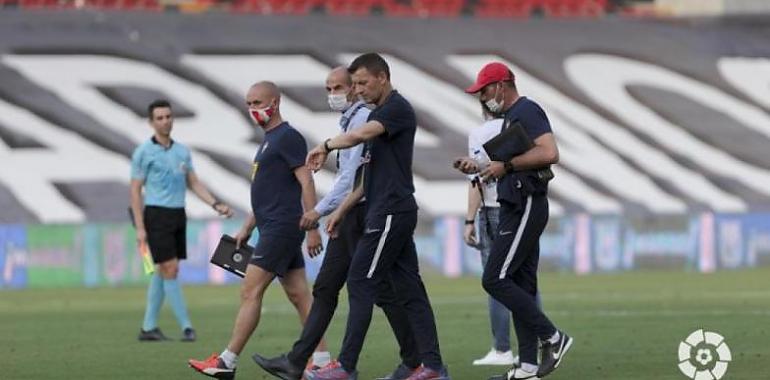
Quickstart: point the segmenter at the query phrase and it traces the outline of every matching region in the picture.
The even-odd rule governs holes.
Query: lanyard
[[[365,107],[367,105],[364,103],[359,103],[352,111],[349,115],[343,115],[342,120],[341,118],[340,124],[342,128],[344,133],[347,133],[349,125],[352,120],[360,109]],[[337,150],[336,157],[336,166],[339,171],[340,165],[340,150]]]

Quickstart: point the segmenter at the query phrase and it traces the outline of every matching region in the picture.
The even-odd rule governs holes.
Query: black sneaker
[[[138,336],[138,341],[166,341],[170,339],[163,334],[159,328],[154,328],[154,329],[147,331],[140,329],[140,332]]]
[[[286,380],[299,380],[302,378],[304,369],[302,366],[296,366],[290,362],[286,354],[283,354],[274,358],[266,358],[258,354],[254,354],[252,358],[262,369],[274,376]]]
[[[375,379],[378,380],[405,380],[415,372],[419,367],[415,368],[411,368],[402,363],[392,372],[392,373],[386,376]]]
[[[194,329],[192,328],[185,328],[183,332],[183,336],[181,340],[181,341],[186,342],[193,342],[197,340],[197,335]]]
[[[573,342],[572,338],[563,332],[559,331],[560,338],[557,342],[553,343],[546,341],[541,344],[541,360],[537,376],[541,378],[546,376],[558,367],[566,354],[570,349]]]

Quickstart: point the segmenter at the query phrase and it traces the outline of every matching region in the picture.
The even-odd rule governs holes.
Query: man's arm
[[[306,162],[310,169],[315,171],[320,170],[326,160],[328,155],[332,150],[348,148],[369,140],[386,132],[384,125],[377,120],[370,120],[360,127],[352,131],[338,135],[313,148],[308,154]]]
[[[131,179],[130,188],[130,202],[135,224],[137,242],[143,245],[146,241],[146,231],[143,218],[143,209],[142,188],[144,184],[144,180],[140,179]]]
[[[189,171],[187,174],[187,181],[190,188],[200,199],[210,206],[221,215],[229,217],[233,216],[233,212],[228,205],[218,201],[216,199],[202,183],[193,171]]]
[[[510,166],[514,171],[543,168],[545,166],[558,163],[559,159],[559,154],[555,139],[553,134],[549,132],[542,135],[535,139],[533,148],[522,154],[511,159]],[[507,171],[505,163],[496,161],[492,161],[487,168],[480,173],[485,182],[495,178],[501,178]]]
[[[248,215],[236,236],[235,235],[236,244],[236,248],[240,248],[241,244],[246,243],[249,239],[256,225],[256,221],[255,217],[253,213],[249,212]]]
[[[361,156],[364,148],[364,144],[360,144],[356,146],[340,152],[340,160],[339,171],[330,191],[322,198],[314,208],[318,217],[328,215],[341,205],[341,204],[350,192],[354,185],[355,176],[361,161]]]
[[[314,181],[311,172],[305,164],[294,169],[295,176],[300,184],[302,191],[302,204],[304,212],[312,211],[316,203],[316,195]],[[309,257],[314,257],[320,254],[323,248],[320,234],[317,228],[317,223],[306,218],[304,214],[300,221],[300,227],[304,230],[308,230],[307,237],[307,246]]]
[[[516,170],[538,169],[549,165],[558,163],[559,159],[559,153],[553,133],[546,133],[534,140],[534,147],[526,152],[518,156],[512,158],[511,163]]]
[[[358,184],[354,190],[350,193],[347,196],[339,207],[331,214],[327,220],[327,225],[326,230],[331,238],[337,238],[337,227],[347,213],[361,200],[364,195],[364,192],[362,184]]]
[[[304,212],[312,211],[317,201],[314,181],[311,173],[305,164],[294,169],[294,174],[301,186],[301,199]],[[303,230],[307,230],[313,227],[313,223],[311,223],[303,217],[300,222],[300,226]]]
[[[475,186],[483,186],[478,180],[474,182],[469,182],[468,191],[468,203],[463,236],[465,243],[472,247],[477,246],[478,242],[475,235],[475,218],[478,211],[481,206],[481,195],[478,188]],[[468,224],[467,221],[474,221],[474,223]]]

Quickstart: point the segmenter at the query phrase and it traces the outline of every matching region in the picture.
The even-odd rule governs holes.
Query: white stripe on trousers
[[[367,278],[371,279],[375,270],[386,241],[391,225],[392,215],[387,215],[385,225],[381,236],[372,262],[368,273]]]
[[[531,194],[527,199],[525,210],[517,230],[513,241],[501,270],[499,277],[499,279],[504,279],[519,245],[525,228],[528,221],[529,216],[531,208],[532,200]]]

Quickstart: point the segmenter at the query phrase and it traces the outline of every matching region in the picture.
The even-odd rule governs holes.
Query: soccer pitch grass
[[[724,379],[770,379],[770,269],[704,275],[692,273],[642,272],[613,275],[578,276],[561,274],[543,274],[541,278],[544,307],[555,323],[575,338],[575,344],[560,368],[548,379],[657,379],[687,379],[677,368],[679,342],[696,329],[702,328],[723,334],[734,356]],[[199,338],[195,343],[170,342],[140,343],[136,340],[144,308],[144,287],[102,289],[55,289],[0,292],[0,379],[204,379],[185,364],[188,358],[201,358],[222,350],[228,339],[238,303],[238,287],[188,287],[184,291]],[[454,380],[476,380],[504,372],[504,367],[473,367],[470,362],[487,352],[491,344],[485,295],[477,278],[448,279],[427,275],[426,282],[437,318],[442,352]],[[296,313],[285,299],[280,287],[273,285],[267,294],[261,323],[241,356],[237,379],[269,379],[249,358],[255,352],[272,355],[286,351],[298,335],[299,327]],[[376,312],[360,361],[360,379],[372,379],[391,370],[398,361],[395,341],[380,310]],[[348,303],[341,299],[340,308],[327,336],[333,356],[339,350]],[[180,333],[168,307],[164,306],[160,324],[165,333],[178,339]]]

